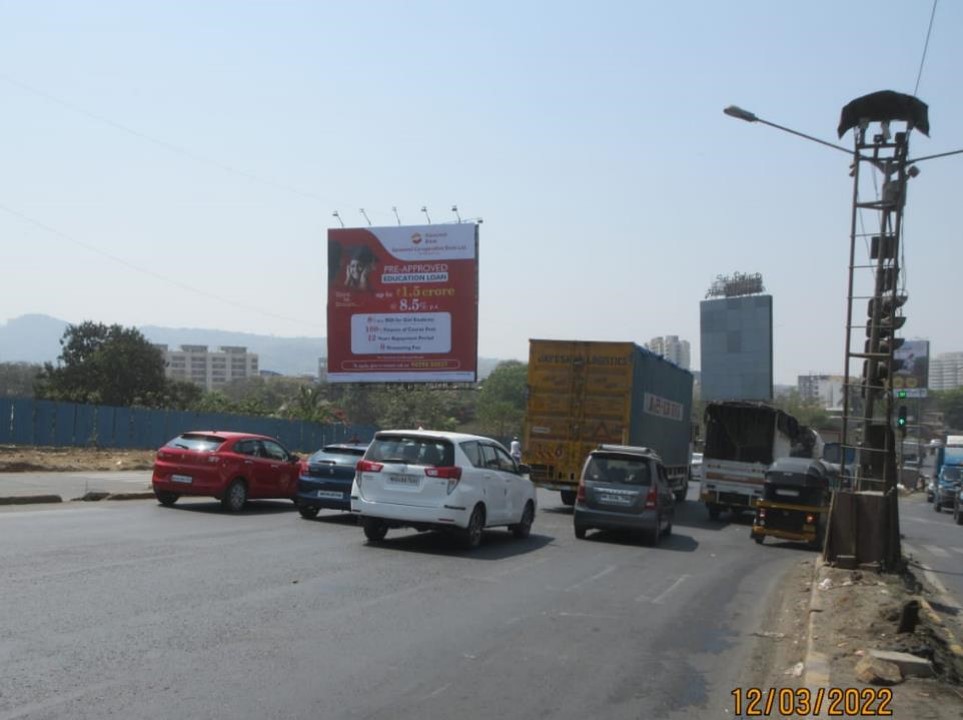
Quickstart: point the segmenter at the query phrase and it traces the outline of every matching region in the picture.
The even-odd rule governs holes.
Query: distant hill
[[[155,326],[142,326],[138,328],[149,341],[175,347],[185,344],[206,345],[212,349],[225,345],[244,346],[259,356],[259,367],[263,370],[276,372],[283,375],[318,375],[318,358],[326,355],[326,339],[322,337],[283,337],[193,328],[171,328]],[[68,325],[66,321],[39,314],[31,314],[12,319],[0,326],[0,362],[29,362],[33,363],[54,362],[60,353],[59,341]],[[479,357],[479,378],[485,378],[501,360]]]

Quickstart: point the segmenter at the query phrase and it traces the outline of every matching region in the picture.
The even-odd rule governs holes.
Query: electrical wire
[[[927,53],[929,43],[934,22],[938,0],[934,0],[932,10],[921,59],[913,95],[916,96],[919,87]]]
[[[274,313],[220,296],[201,289],[135,264],[67,234],[19,211],[0,203],[0,211],[5,212],[27,224],[32,225],[48,233],[91,251],[104,257],[129,269],[206,298],[247,311],[257,313],[266,317],[291,323],[306,328],[317,329],[316,325],[292,318]]]
[[[73,112],[152,144],[195,161],[273,188],[326,204],[330,201],[309,191],[303,190],[295,186],[264,178],[251,172],[235,167],[158,138],[121,123],[100,115],[1,73],[0,79],[25,91],[59,105]]]

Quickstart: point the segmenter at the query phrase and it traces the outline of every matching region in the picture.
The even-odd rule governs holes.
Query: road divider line
[[[600,579],[618,568],[614,565],[610,565],[601,571],[584,580],[565,588],[564,592],[570,592],[580,588],[585,585]]]
[[[683,574],[665,590],[659,595],[651,601],[654,604],[661,604],[664,599],[678,588],[684,581],[691,576],[687,574]]]

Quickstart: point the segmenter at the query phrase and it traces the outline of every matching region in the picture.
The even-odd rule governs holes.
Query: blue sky
[[[406,223],[421,223],[425,204],[433,222],[451,221],[454,202],[464,218],[482,217],[479,351],[483,356],[525,359],[529,337],[644,341],[672,333],[690,340],[698,367],[699,302],[717,273],[761,272],[775,302],[775,381],[789,383],[801,372],[842,372],[851,185],[846,156],[765,127],[727,118],[721,108],[736,103],[774,122],[834,141],[840,108],[854,97],[880,89],[913,92],[932,7],[930,2],[445,3],[441,2],[0,2],[0,236],[5,252],[0,322],[34,311],[65,319],[226,329],[288,336],[325,334],[325,234],[337,209],[349,224],[363,225],[362,207],[375,225],[394,223],[393,205]],[[963,324],[954,322],[956,269],[963,266],[963,245],[955,207],[963,176],[963,156],[925,163],[910,189],[906,215],[907,337],[929,338],[933,353],[963,349]],[[931,138],[912,134],[912,155],[963,148],[963,109],[959,81],[963,3],[940,2],[917,95],[930,105]]]

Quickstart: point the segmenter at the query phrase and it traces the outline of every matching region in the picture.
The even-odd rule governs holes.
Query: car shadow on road
[[[512,533],[504,530],[493,529],[484,531],[481,545],[477,549],[469,550],[462,546],[460,537],[451,533],[433,531],[416,533],[409,533],[402,536],[392,537],[392,532],[408,532],[401,530],[390,531],[386,539],[378,542],[366,542],[367,547],[393,551],[409,552],[430,555],[456,557],[472,560],[497,560],[524,555],[539,550],[554,541],[555,537],[533,533],[526,539],[516,539]]]
[[[242,511],[236,515],[242,516],[247,515],[252,516],[278,514],[296,512],[296,506],[289,501],[252,500],[248,502]],[[211,502],[199,502],[179,503],[163,510],[189,512],[203,514],[234,515],[224,509],[218,501]]]
[[[743,526],[747,528],[752,525],[753,515],[748,512],[737,514],[725,511],[718,520],[713,520],[709,517],[707,509],[700,503],[688,502],[682,505],[676,505],[676,509],[673,524],[682,527],[698,528],[704,530],[717,531],[725,529],[731,525]]]
[[[351,526],[353,527],[359,525],[359,516],[351,514],[350,512],[344,512],[332,511],[332,514],[320,514],[314,518],[303,518],[306,522],[332,525]]]
[[[558,505],[560,506],[543,507],[545,506],[539,507],[539,512],[543,512],[551,514],[564,515],[572,516],[574,512],[574,507],[572,506]]]
[[[674,531],[668,537],[662,536],[657,546],[653,546],[639,533],[634,533],[629,531],[599,530],[586,535],[586,541],[602,542],[627,546],[645,547],[656,550],[666,550],[682,552],[692,552],[699,548],[699,542],[690,536],[679,534]]]

